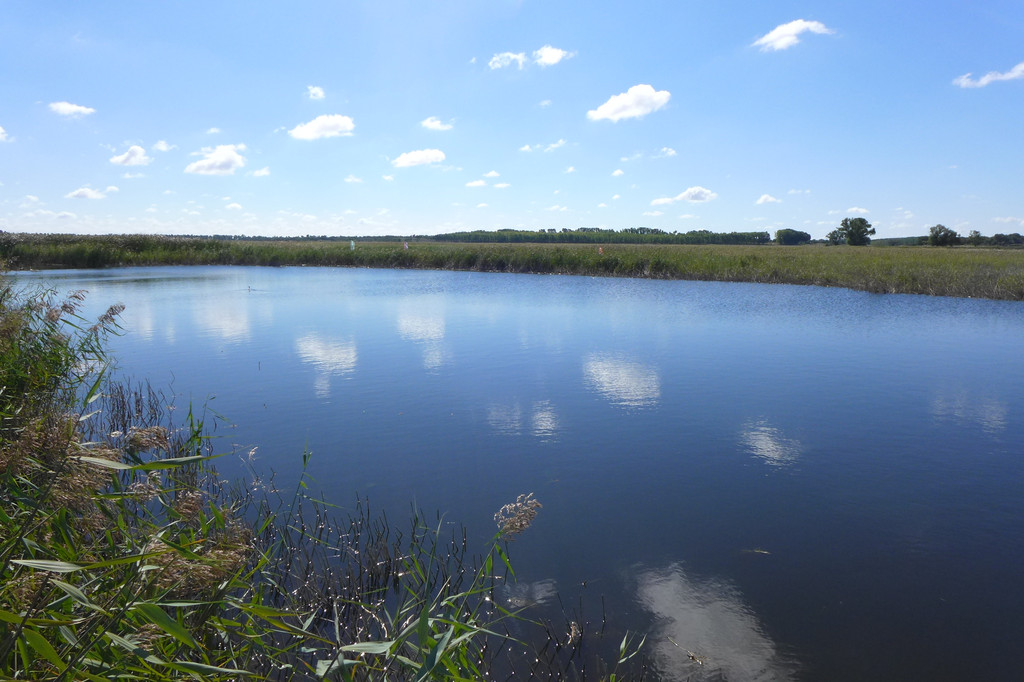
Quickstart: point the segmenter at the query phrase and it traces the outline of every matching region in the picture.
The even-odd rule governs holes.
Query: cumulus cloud
[[[864,214],[868,214],[870,210],[860,207],[853,206],[847,209],[847,213]]]
[[[677,201],[687,201],[693,203],[700,203],[710,201],[717,198],[717,194],[709,189],[699,186],[695,186],[687,189],[674,197],[663,197],[652,200],[651,206],[672,204]]]
[[[1024,62],[1020,62],[1009,71],[1005,72],[999,72],[993,71],[986,74],[978,79],[972,79],[972,74],[968,73],[954,79],[953,84],[963,88],[979,88],[987,86],[992,82],[1014,80],[1024,78]]]
[[[546,208],[545,210],[549,211],[558,212],[566,211],[567,207],[556,204]]]
[[[421,122],[421,126],[428,129],[438,131],[444,131],[451,130],[454,126],[450,123],[444,123],[436,117],[431,116]]]
[[[177,147],[173,145],[168,144],[165,140],[160,140],[152,146],[153,151],[165,152],[169,151]]]
[[[763,194],[755,201],[756,205],[759,205],[767,203],[781,203],[780,199],[776,198],[769,194]]]
[[[564,172],[566,174],[570,174],[576,172],[576,170],[574,166],[568,166]]]
[[[64,198],[89,199],[102,199],[106,198],[108,194],[119,191],[119,188],[115,186],[108,186],[105,190],[101,191],[86,187],[82,187],[68,193]]]
[[[516,63],[521,70],[525,64],[526,58],[525,53],[519,53],[505,52],[503,53],[495,54],[488,63],[489,68],[494,70],[506,67]]]
[[[216,127],[212,127],[208,129],[207,128],[206,134],[217,134],[221,133],[221,129],[220,129]]]
[[[336,114],[331,115],[321,115],[306,123],[300,124],[287,132],[292,138],[303,140],[313,140],[341,136],[351,136],[354,128],[354,123],[351,117]]]
[[[566,140],[562,139],[557,140],[559,141],[549,144],[544,150],[545,152],[549,152],[564,146],[566,144]]]
[[[552,102],[549,98],[538,103],[538,106],[542,108],[546,108],[550,106]]]
[[[478,204],[477,204],[476,208],[484,208],[488,207],[488,204],[486,203],[480,203]]]
[[[818,34],[832,34],[835,32],[820,22],[799,19],[778,26],[774,29],[754,42],[753,46],[760,47],[762,51],[775,51],[787,49],[799,43],[799,36],[806,32]]]
[[[344,180],[344,182],[349,183],[361,183],[364,181],[358,177],[353,174],[349,174]]]
[[[494,186],[495,188],[502,189],[506,188],[510,186],[510,183],[504,182],[500,183],[496,183]]]
[[[660,151],[655,155],[655,158],[667,158],[676,156],[677,152],[673,148],[667,147],[662,147]]]
[[[204,157],[188,165],[185,169],[186,173],[209,175],[232,175],[236,169],[244,167],[247,159],[239,153],[246,150],[244,143],[236,145],[218,145],[214,147],[206,147],[191,155]]]
[[[466,183],[466,187],[483,187],[487,185],[486,181],[482,180],[474,180]]]
[[[394,176],[390,175],[383,175],[382,178],[386,181],[390,182],[394,180]]]
[[[55,102],[49,104],[49,109],[57,114],[71,118],[76,118],[95,113],[96,109],[72,103],[65,101]]]
[[[318,86],[309,85],[307,88],[307,95],[310,100],[323,100],[325,97],[325,92],[323,88]]]
[[[133,145],[124,153],[110,158],[110,162],[117,165],[130,166],[136,166],[147,165],[153,160],[146,155],[146,150],[142,147],[137,145]]]
[[[225,208],[229,210],[240,210],[243,208],[239,203],[235,202],[227,204]]]
[[[663,211],[654,210],[656,211],[647,211],[642,214],[642,215],[650,217],[657,217],[663,215]]]
[[[493,170],[483,175],[487,178],[492,178],[499,177],[500,175],[497,171]]]
[[[402,154],[391,162],[394,167],[399,168],[443,162],[447,156],[439,149],[425,149],[407,152]]]
[[[809,194],[812,192],[808,189],[790,189],[787,194],[794,195],[805,194]]]
[[[638,118],[661,108],[667,104],[671,96],[667,90],[657,91],[649,84],[638,84],[628,89],[627,92],[612,96],[609,100],[596,109],[587,112],[588,119],[596,121],[606,119],[614,122],[628,118]]]
[[[624,171],[621,169],[615,169],[617,170],[613,171],[611,175],[614,177],[618,177],[624,175]]]
[[[265,177],[271,174],[269,167],[264,167],[264,168],[253,171],[252,175],[255,177]]]
[[[8,139],[8,135],[4,128],[0,125],[0,142],[7,141]]]
[[[572,58],[575,53],[571,53],[567,51],[548,45],[546,45],[533,52],[534,62],[543,67],[555,65],[564,59]]]
[[[523,151],[528,152],[533,150],[533,147],[530,146],[532,145],[526,144],[519,148],[519,151]]]

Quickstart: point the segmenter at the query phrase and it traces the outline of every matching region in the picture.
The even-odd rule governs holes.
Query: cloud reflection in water
[[[296,340],[296,351],[302,361],[314,365],[318,371],[314,387],[318,397],[325,398],[329,396],[330,376],[350,374],[355,368],[358,358],[356,346],[354,341],[325,341],[315,334],[310,334]]]
[[[398,334],[404,339],[424,345],[423,354],[423,362],[426,370],[435,370],[444,364],[448,358],[442,343],[445,337],[446,325],[444,315],[427,315],[420,313],[399,312],[397,323]]]
[[[733,680],[749,682],[791,680],[796,678],[795,666],[780,653],[777,646],[763,631],[757,618],[734,587],[724,582],[715,580],[703,581],[689,577],[678,564],[662,569],[642,570],[637,575],[637,602],[655,617],[654,629],[647,639],[648,653],[657,672],[656,677],[667,681]],[[703,665],[690,658],[690,652],[699,658]]]
[[[657,403],[661,396],[659,375],[657,371],[649,367],[616,355],[593,353],[585,359],[583,368],[585,381],[591,386],[615,404],[630,407],[640,407],[651,406]]]
[[[524,429],[524,423],[528,421],[530,435],[543,439],[552,439],[557,435],[559,428],[559,422],[557,414],[549,400],[535,401],[528,415],[524,417],[523,410],[517,400],[510,405],[492,404],[488,409],[487,422],[498,434],[514,436],[520,435]]]
[[[992,434],[1003,430],[1007,427],[1008,407],[1004,402],[989,398],[979,398],[968,395],[965,391],[945,396],[940,395],[934,398],[931,404],[931,411],[936,418],[953,420],[962,423],[977,424],[987,433]]]
[[[744,446],[753,454],[772,466],[781,467],[793,464],[799,457],[803,448],[802,444],[797,440],[785,437],[780,430],[772,426],[765,420],[761,419],[755,422],[749,422],[745,424],[741,433],[741,440]]]

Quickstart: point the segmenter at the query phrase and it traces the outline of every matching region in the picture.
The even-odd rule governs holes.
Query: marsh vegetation
[[[397,242],[310,240],[255,240],[145,236],[5,235],[0,240],[0,257],[16,268],[98,268],[119,266],[206,265],[328,266],[432,269],[798,284],[848,288],[877,293],[904,293],[1013,300],[1024,300],[1024,251],[1011,249],[906,247],[900,248],[861,248],[819,245],[784,246],[768,245],[457,243],[425,241]]]

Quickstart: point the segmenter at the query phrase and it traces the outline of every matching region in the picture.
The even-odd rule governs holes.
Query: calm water
[[[256,462],[286,489],[297,477],[304,448],[312,449],[311,473],[333,501],[350,507],[357,492],[400,519],[412,503],[466,525],[481,545],[495,530],[491,516],[502,505],[531,490],[545,506],[533,527],[511,547],[520,583],[513,595],[549,603],[555,589],[572,605],[582,595],[598,622],[601,595],[614,627],[649,631],[647,651],[666,680],[904,680],[1021,679],[1024,669],[1024,303],[877,295],[822,288],[467,273],[329,269],[157,268],[24,274],[21,279],[89,290],[95,312],[123,301],[126,334],[113,342],[122,371],[170,388],[181,404],[205,402],[237,426],[219,432],[243,451],[258,445]],[[220,471],[241,476],[240,464],[228,460]],[[706,658],[702,668],[686,658],[687,649]]]

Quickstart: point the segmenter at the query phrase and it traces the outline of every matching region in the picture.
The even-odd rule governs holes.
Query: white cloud
[[[645,216],[653,217],[657,217],[663,215],[663,211],[647,211],[642,214]]]
[[[533,56],[536,63],[543,67],[554,65],[565,59],[573,57],[575,53],[571,53],[567,51],[548,45],[546,45],[533,52]]]
[[[423,150],[417,150],[404,153],[391,162],[394,167],[398,168],[437,163],[445,160],[446,156],[441,150],[435,149],[425,149]]]
[[[767,203],[781,203],[781,200],[774,197],[769,194],[763,194],[755,201],[756,205],[759,205]]]
[[[1024,219],[1010,216],[1004,217],[997,217],[993,219],[996,222],[1010,224],[1018,224],[1024,227]]]
[[[454,127],[451,123],[445,124],[436,117],[431,116],[421,122],[421,126],[428,129],[438,131],[445,131],[450,130]]]
[[[221,133],[221,129],[220,129],[216,127],[212,127],[208,129],[207,128],[206,134],[217,134]]]
[[[564,173],[569,174],[576,172],[576,170],[574,166],[569,166],[564,172]]]
[[[549,152],[564,146],[566,144],[566,140],[560,138],[558,141],[550,144],[545,148],[544,152]]]
[[[962,88],[979,88],[987,86],[992,82],[1014,80],[1024,78],[1024,62],[1020,62],[1009,71],[1002,73],[994,71],[988,73],[976,80],[971,78],[971,72],[955,78],[952,83]]]
[[[519,148],[519,151],[523,151],[527,152],[532,151],[533,148],[528,144],[526,144]]]
[[[311,86],[307,86],[307,92],[309,100],[323,100],[325,97],[325,92],[322,87],[310,85]]]
[[[204,157],[188,165],[185,169],[186,173],[209,175],[232,175],[235,170],[244,166],[247,160],[238,152],[245,151],[246,147],[243,143],[236,145],[219,145],[215,147],[205,147],[199,152],[195,152],[191,155]]]
[[[499,177],[501,175],[496,171],[493,170],[483,175],[485,176],[482,177],[491,178]]]
[[[794,195],[805,194],[809,194],[812,192],[808,189],[790,189],[787,194]]]
[[[693,214],[683,214],[678,217],[681,219],[691,219],[699,217]]]
[[[657,91],[649,84],[639,84],[630,88],[627,92],[613,96],[606,102],[596,109],[587,112],[588,119],[596,121],[606,119],[615,122],[627,118],[637,118],[662,108],[669,100],[671,96],[667,90]]]
[[[546,108],[550,106],[552,102],[549,98],[538,103],[538,106],[542,108]]]
[[[503,68],[509,66],[513,63],[517,63],[519,69],[522,69],[526,60],[526,53],[520,53],[504,52],[493,56],[487,65],[493,70]]]
[[[869,210],[859,207],[854,206],[847,209],[847,213],[865,214],[869,214]]]
[[[0,142],[7,141],[8,139],[8,135],[4,128],[0,125]]]
[[[349,175],[345,177],[344,182],[349,183],[361,183],[364,181],[358,177],[353,174],[349,174]]]
[[[667,147],[662,147],[658,154],[655,155],[655,158],[667,158],[676,156],[677,152],[673,148]]]
[[[679,201],[686,201],[694,203],[700,203],[710,201],[714,199],[718,196],[715,192],[700,186],[695,186],[687,189],[675,197],[665,197],[652,200],[651,206],[670,204]]]
[[[145,149],[137,145],[133,145],[124,153],[110,158],[110,162],[117,165],[130,166],[139,166],[148,164],[153,160],[147,156]]]
[[[82,187],[71,192],[65,195],[65,198],[88,199],[102,199],[106,198],[108,192],[117,192],[119,188],[111,186],[105,191],[100,191],[87,187]]]
[[[160,140],[152,146],[153,151],[166,152],[176,148],[176,145],[170,145],[164,140]]]
[[[500,183],[496,183],[494,186],[495,188],[502,189],[506,188],[510,186],[510,183],[504,182]]]
[[[624,171],[621,169],[615,169],[617,170],[613,171],[611,175],[614,177],[618,177],[624,175]]]
[[[235,202],[228,204],[225,208],[229,210],[241,210],[243,207],[239,204]]]
[[[67,117],[76,118],[95,113],[96,109],[71,103],[66,101],[54,102],[49,104],[49,109],[55,113]]]
[[[486,181],[482,180],[474,180],[466,183],[466,187],[482,187],[487,185]]]
[[[488,207],[488,204],[486,203],[480,203],[475,207],[478,208],[484,208]]]
[[[390,182],[394,180],[394,176],[390,175],[383,175],[382,178],[386,181]]]
[[[125,179],[135,179],[145,177],[145,174],[139,173],[126,172],[121,176]]]
[[[778,26],[770,32],[754,42],[753,46],[760,47],[762,51],[776,51],[786,49],[800,43],[799,37],[802,33],[809,32],[820,34],[831,34],[835,32],[818,21],[808,21],[799,19]]]
[[[255,177],[265,177],[271,174],[269,167],[265,167],[257,170],[251,174]]]
[[[607,208],[607,204],[603,203],[598,204],[597,208]]]
[[[559,212],[566,211],[568,207],[557,205],[557,204],[544,209],[548,211]]]
[[[621,198],[620,195],[616,194],[617,195],[613,195],[612,199],[615,200],[617,200]]]
[[[350,136],[354,127],[354,122],[350,117],[337,114],[332,115],[321,115],[309,122],[298,125],[287,132],[292,138],[303,140],[313,140],[341,136]]]

